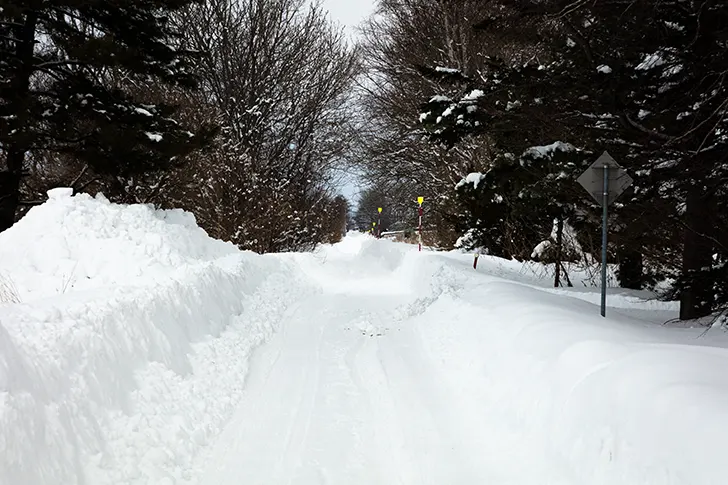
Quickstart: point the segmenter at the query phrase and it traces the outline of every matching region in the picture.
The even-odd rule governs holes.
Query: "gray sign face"
[[[611,205],[634,181],[621,166],[605,151],[576,181],[601,205],[603,204],[604,183],[605,171],[604,166],[608,167],[608,200],[607,204]]]

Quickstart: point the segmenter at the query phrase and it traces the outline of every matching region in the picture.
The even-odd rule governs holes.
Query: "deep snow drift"
[[[2,485],[172,483],[191,478],[192,459],[218,434],[240,400],[251,351],[275,331],[290,302],[308,291],[287,262],[238,252],[232,245],[212,240],[197,227],[191,215],[178,211],[157,211],[145,206],[119,206],[83,195],[72,198],[55,192],[47,203],[34,209],[12,229],[0,234],[1,283],[12,292],[0,305],[0,481]]]
[[[354,235],[312,254],[258,256],[208,238],[188,213],[114,204],[57,190],[53,197],[0,237],[0,485],[324,484],[636,484],[723,484],[728,473],[724,452],[728,443],[728,346],[722,330],[674,329],[658,325],[676,310],[674,305],[642,300],[638,294],[612,289],[608,320],[598,316],[598,293],[592,289],[554,289],[537,273],[516,263],[482,256],[476,273],[470,255],[417,252],[415,247]]]

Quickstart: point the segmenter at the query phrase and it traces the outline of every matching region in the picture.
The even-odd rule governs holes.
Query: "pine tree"
[[[473,173],[457,185],[458,199],[462,208],[459,224],[461,232],[470,231],[469,245],[485,249],[491,254],[507,258],[527,259],[536,245],[552,232],[553,220],[574,220],[584,205],[580,192],[576,190],[574,179],[588,165],[590,155],[566,143],[557,142],[547,146],[531,147],[518,156],[508,153],[496,157],[491,168],[484,174]]]
[[[591,2],[502,0],[500,9],[491,10],[476,26],[491,36],[522,34],[521,24],[538,20],[541,48],[548,53],[521,65],[490,60],[476,83],[470,83],[458,98],[435,97],[423,106],[421,119],[431,138],[450,146],[472,135],[491,137],[503,151],[511,151],[519,136],[525,140],[549,135],[596,153],[606,148],[630,171],[635,181],[632,191],[615,208],[614,240],[624,263],[642,267],[642,254],[649,254],[653,261],[679,277],[676,292],[681,298],[681,319],[704,316],[723,303],[720,276],[724,271],[726,228],[716,208],[725,204],[728,145],[728,87],[725,74],[728,70],[728,4],[718,0],[657,2],[646,0],[631,2]],[[640,283],[633,270],[619,273],[637,287]],[[544,131],[541,127],[544,118],[553,126]],[[675,247],[683,248],[675,259]],[[477,91],[479,95],[475,102],[472,93]]]
[[[207,142],[214,130],[209,125],[192,134],[173,120],[174,108],[170,106],[142,104],[129,87],[140,84],[158,82],[183,88],[195,88],[191,53],[175,47],[176,32],[170,27],[169,14],[190,4],[192,0],[0,0],[0,160],[4,159],[5,170],[0,171],[0,231],[13,224],[18,203],[21,180],[28,161],[39,159],[43,153],[59,153],[81,159],[100,174],[130,175],[164,167],[179,162],[184,155]]]

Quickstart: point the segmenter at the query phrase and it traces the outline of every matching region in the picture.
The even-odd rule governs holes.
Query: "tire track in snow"
[[[379,451],[376,458],[381,470],[387,470],[386,483],[399,484],[411,483],[413,477],[417,475],[418,471],[417,467],[412,466],[412,459],[406,456],[404,442],[404,435],[400,427],[389,425],[396,422],[396,414],[393,401],[389,392],[384,392],[387,388],[387,381],[385,373],[378,355],[379,351],[379,339],[362,336],[359,342],[347,356],[346,362],[356,386],[361,390],[363,398],[369,406],[367,410],[372,422],[372,433],[375,449]]]
[[[365,432],[367,417],[361,394],[354,383],[345,362],[346,352],[364,337],[341,326],[342,317],[327,310],[326,305],[318,296],[300,306],[278,335],[254,358],[269,364],[254,366],[243,403],[215,450],[221,457],[210,464],[202,483],[218,484],[319,483],[342,483],[340,476],[362,476],[377,470],[364,471],[370,459],[361,457],[367,452],[361,440]],[[362,310],[356,306],[344,312],[351,318]],[[338,298],[343,303],[349,301],[344,295]]]
[[[313,367],[305,370],[306,374],[301,391],[301,395],[294,419],[289,426],[289,430],[286,439],[285,450],[278,463],[278,477],[287,471],[288,479],[284,482],[289,484],[293,483],[293,471],[296,467],[291,466],[293,462],[297,461],[297,467],[301,467],[301,455],[307,441],[310,430],[313,413],[318,399],[321,369],[320,365],[321,359],[321,349],[325,327],[322,325],[319,330]],[[300,428],[301,414],[305,415],[304,424],[300,432],[296,428]],[[314,374],[313,380],[310,375]],[[279,481],[275,483],[284,483]]]
[[[458,484],[493,483],[478,465],[477,447],[473,446],[480,438],[475,430],[468,428],[468,415],[460,416],[461,408],[452,405],[456,398],[420,341],[421,337],[416,330],[416,321],[448,288],[431,288],[431,292],[387,294],[388,285],[375,286],[365,277],[366,284],[353,276],[345,285],[322,288],[322,293],[301,304],[276,337],[261,354],[273,352],[279,356],[272,360],[265,379],[252,378],[246,392],[246,398],[230,428],[233,439],[219,442],[216,449],[223,457],[209,468],[200,485],[279,484],[313,485],[326,484]],[[326,273],[312,275],[325,282]],[[383,282],[391,277],[386,274],[381,276]],[[361,283],[368,287],[359,292]]]

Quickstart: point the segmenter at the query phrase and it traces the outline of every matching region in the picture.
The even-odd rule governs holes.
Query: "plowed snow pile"
[[[207,237],[188,213],[110,204],[104,199],[58,191],[0,238],[0,485],[379,485],[724,485],[728,476],[728,339],[722,329],[670,328],[659,324],[676,312],[675,304],[643,300],[647,293],[611,289],[607,319],[599,318],[598,291],[581,283],[589,276],[570,275],[579,288],[552,288],[541,272],[515,262],[482,256],[476,272],[468,254],[417,252],[417,248],[352,234],[339,244],[320,248],[314,254],[254,255]]]
[[[278,259],[240,253],[233,245],[210,239],[195,223],[193,215],[179,211],[156,211],[146,206],[120,206],[84,195],[71,197],[62,189],[56,189],[47,203],[35,208],[13,228],[0,235],[0,485],[170,483],[185,479],[200,448],[217,435],[240,399],[251,351],[274,332],[291,301],[304,291],[296,269]],[[286,291],[292,299],[279,298]]]

